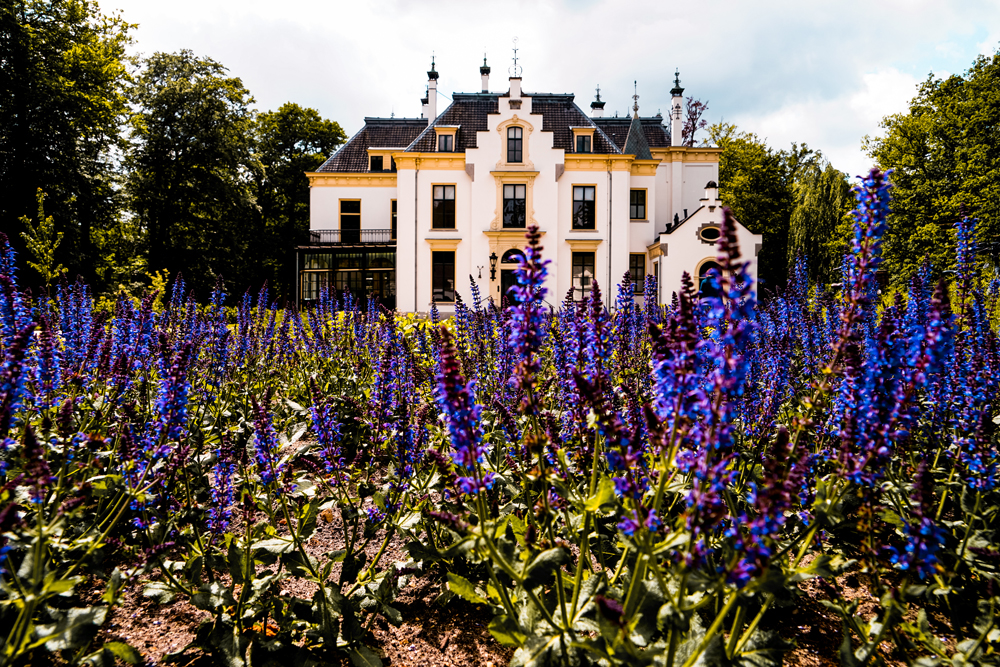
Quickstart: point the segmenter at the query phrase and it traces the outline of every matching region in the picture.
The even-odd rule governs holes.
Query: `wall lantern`
[[[499,258],[494,250],[489,257],[490,265],[490,277],[491,281],[495,281],[496,277],[496,266]]]

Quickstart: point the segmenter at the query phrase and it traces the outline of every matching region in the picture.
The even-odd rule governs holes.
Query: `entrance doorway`
[[[497,300],[502,307],[505,299],[508,305],[512,304],[512,297],[509,293],[510,288],[516,285],[516,281],[515,270],[518,268],[520,259],[524,257],[522,251],[515,249],[510,249],[504,253],[501,259],[500,276],[500,284],[498,288]]]

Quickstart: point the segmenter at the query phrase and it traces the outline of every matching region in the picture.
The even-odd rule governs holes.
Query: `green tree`
[[[1000,52],[990,57],[980,55],[966,73],[942,79],[930,76],[919,86],[907,112],[888,116],[881,123],[884,135],[863,140],[866,151],[881,168],[893,168],[893,202],[884,252],[886,269],[896,284],[904,283],[925,257],[929,257],[939,273],[950,265],[954,244],[952,226],[964,208],[980,220],[977,234],[995,263],[1000,252]]]
[[[22,233],[27,249],[36,261],[27,261],[28,266],[36,271],[44,281],[47,295],[52,281],[60,277],[66,272],[66,268],[56,262],[56,251],[64,238],[64,234],[55,230],[54,217],[45,215],[44,207],[45,193],[39,189],[37,193],[38,217],[37,223],[33,223],[27,216],[22,217],[21,221],[27,231]]]
[[[793,145],[791,152],[774,151],[754,134],[739,131],[734,124],[720,123],[709,127],[709,142],[723,149],[720,159],[720,196],[724,204],[730,208],[737,219],[753,232],[762,234],[762,246],[758,259],[758,274],[762,290],[773,290],[783,288],[787,280],[789,219],[793,206],[791,181],[800,164],[808,160],[811,151]]]
[[[196,57],[191,51],[184,50],[174,54],[156,53],[147,59],[134,89],[133,99],[138,108],[131,121],[132,146],[126,160],[129,168],[128,189],[134,213],[143,226],[150,270],[167,270],[172,277],[181,271],[200,298],[206,298],[219,276],[224,276],[231,288],[239,291],[255,286],[256,270],[253,249],[259,214],[253,187],[260,177],[261,166],[254,153],[254,117],[250,106],[254,100],[238,78],[226,77],[226,69],[213,59]]]
[[[267,279],[280,298],[294,298],[294,259],[295,246],[308,241],[309,217],[309,183],[305,173],[315,171],[347,137],[339,123],[322,118],[317,110],[288,102],[275,111],[258,114],[256,126],[256,148],[263,171],[259,173],[256,191],[261,217],[259,233],[255,236],[261,279]]]
[[[810,160],[800,168],[792,185],[794,202],[789,224],[789,260],[790,264],[800,253],[808,259],[810,279],[826,284],[840,281],[841,258],[849,249],[849,237],[844,234],[843,225],[855,203],[846,174],[836,169],[820,156],[820,160]]]
[[[35,211],[35,193],[41,188],[48,193],[47,207],[54,217],[57,232],[65,236],[55,259],[92,281],[102,260],[94,245],[94,236],[118,224],[120,209],[118,159],[122,145],[122,128],[127,116],[128,59],[125,50],[131,42],[129,32],[133,27],[118,16],[102,15],[96,3],[86,0],[9,0],[0,4],[0,228],[24,232],[22,219]],[[22,249],[20,233],[8,234],[12,243]]]

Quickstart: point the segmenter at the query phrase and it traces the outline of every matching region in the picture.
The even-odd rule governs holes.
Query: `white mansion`
[[[437,114],[437,73],[432,62],[422,118],[365,118],[365,126],[309,177],[311,187],[310,244],[297,248],[298,301],[317,299],[322,286],[352,291],[358,297],[378,297],[385,306],[405,312],[428,311],[434,301],[443,314],[450,312],[458,294],[467,302],[471,301],[470,275],[482,294],[498,302],[511,284],[526,225],[539,225],[544,253],[550,260],[547,300],[555,306],[571,288],[575,299],[588,297],[594,280],[598,281],[609,307],[626,270],[637,282],[636,297],[668,302],[684,271],[701,278],[713,266],[722,211],[718,195],[719,148],[681,147],[683,90],[675,79],[669,129],[661,116],[639,117],[637,103],[630,118],[604,117],[599,94],[587,116],[574,102],[573,94],[524,93],[520,76],[510,78],[507,92],[488,92],[489,67],[481,66],[482,93],[454,93],[451,105]],[[739,225],[738,236],[743,256],[750,259],[754,275],[761,238]],[[658,277],[658,295],[643,294],[642,281],[646,273]]]

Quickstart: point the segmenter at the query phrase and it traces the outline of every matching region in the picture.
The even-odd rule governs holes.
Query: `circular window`
[[[714,243],[720,239],[721,231],[718,226],[707,226],[700,229],[698,233],[699,238],[704,241],[710,243]]]

